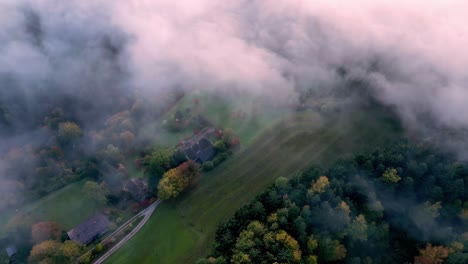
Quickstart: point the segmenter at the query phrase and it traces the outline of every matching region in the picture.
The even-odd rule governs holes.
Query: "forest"
[[[402,142],[392,147],[356,155],[352,158],[339,160],[327,169],[312,167],[289,180],[281,177],[250,203],[239,209],[232,218],[219,225],[216,233],[215,244],[209,257],[199,260],[197,264],[216,263],[365,263],[414,263],[418,264],[459,263],[468,263],[468,204],[466,200],[468,193],[465,187],[468,182],[468,165],[457,162],[451,154],[437,152],[427,146]]]

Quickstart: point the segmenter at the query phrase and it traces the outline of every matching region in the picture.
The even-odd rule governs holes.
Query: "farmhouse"
[[[213,146],[213,145],[209,139],[213,136],[215,132],[215,128],[207,128],[199,133],[185,140],[180,143],[180,148],[185,155],[187,159],[193,160],[199,163],[205,162],[213,158],[216,153],[216,151]]]
[[[147,184],[145,181],[138,178],[133,178],[127,181],[126,181],[123,187],[123,191],[129,193],[131,197],[135,200],[139,202],[142,202],[146,197],[147,188]]]
[[[71,240],[73,240],[84,245],[88,244],[106,232],[109,224],[109,220],[105,215],[101,213],[97,213],[85,221],[68,232],[67,233]]]

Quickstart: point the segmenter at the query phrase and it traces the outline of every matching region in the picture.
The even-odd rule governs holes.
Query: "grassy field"
[[[348,115],[332,118],[326,122],[314,113],[297,113],[289,116],[255,138],[251,144],[212,172],[204,174],[193,187],[175,201],[165,202],[163,207],[157,209],[154,215],[142,230],[130,241],[112,256],[106,263],[192,263],[209,252],[217,225],[232,216],[236,209],[247,203],[279,176],[290,177],[312,164],[326,166],[337,159],[365,149],[389,144],[400,135],[399,126],[386,113],[358,111]]]
[[[264,128],[285,116],[287,112],[284,106],[266,105],[260,98],[244,95],[231,96],[229,100],[225,97],[211,93],[193,93],[187,95],[180,100],[176,106],[166,113],[163,119],[171,119],[176,111],[184,112],[186,108],[190,108],[192,113],[198,113],[210,120],[216,126],[220,128],[233,128],[240,138],[244,145],[250,144],[258,133],[258,131]],[[183,138],[189,136],[193,133],[190,129],[176,133],[163,130],[155,136],[155,141],[167,146],[172,147]],[[198,105],[193,104],[195,99],[199,101]]]
[[[139,251],[128,250],[122,251],[123,255],[121,259],[132,260],[127,263],[145,263],[148,259],[157,260],[150,263],[178,263],[178,256],[183,255],[190,249],[195,247],[199,236],[191,229],[186,227],[186,223],[176,214],[171,207],[163,204],[158,207],[152,217],[151,221],[159,223],[158,225],[150,225],[147,223],[138,233],[138,240],[136,240],[134,246],[139,248]],[[174,230],[178,230],[176,237],[172,237]],[[141,252],[145,252],[145,254],[141,254]],[[171,252],[171,254],[167,254],[167,252]],[[112,261],[108,263],[113,263]]]
[[[72,228],[101,209],[102,209],[94,203],[84,198],[81,192],[81,189],[86,180],[82,180],[71,184],[64,188],[40,199],[23,207],[18,210],[18,214],[25,214],[38,221],[53,221],[59,223],[66,231]],[[0,220],[1,232],[3,234],[5,226],[11,217],[13,217],[15,212],[11,211],[1,216]]]

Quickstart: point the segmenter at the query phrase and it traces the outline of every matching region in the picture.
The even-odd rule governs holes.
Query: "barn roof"
[[[73,240],[84,245],[88,244],[106,232],[109,224],[109,220],[105,215],[101,213],[97,213],[71,230],[67,233],[71,240]]]

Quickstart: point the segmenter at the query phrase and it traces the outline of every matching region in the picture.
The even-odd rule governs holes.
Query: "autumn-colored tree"
[[[397,170],[394,168],[389,168],[383,173],[382,178],[382,179],[384,182],[391,183],[398,183],[401,179],[401,177],[397,174]]]
[[[333,240],[327,237],[323,239],[319,242],[319,246],[320,252],[324,260],[328,262],[334,262],[342,260],[346,257],[347,251],[344,245],[340,244],[338,240]]]
[[[199,173],[199,166],[193,161],[188,161],[183,163],[176,168],[170,170],[165,173],[160,181],[158,185],[158,198],[163,200],[178,196],[196,177]]]
[[[101,253],[104,249],[104,245],[102,243],[98,243],[94,249],[94,252],[99,253]]]
[[[444,262],[444,261],[448,256],[449,252],[448,248],[447,248],[443,246],[434,246],[431,244],[427,244],[425,248],[419,250],[420,254],[420,255],[415,257],[415,264],[439,264]]]
[[[83,252],[83,246],[73,241],[69,240],[65,241],[63,244],[53,240],[46,240],[41,243],[34,246],[31,251],[28,259],[30,263],[38,263],[42,264],[55,263],[72,263],[76,261],[80,257]]]
[[[129,131],[126,131],[119,134],[119,136],[120,145],[123,149],[127,150],[131,148],[135,140],[135,137],[133,133]]]
[[[122,160],[123,160],[123,156],[121,153],[120,149],[112,144],[108,144],[104,149],[100,151],[100,156],[105,160],[110,163],[115,165],[116,164]]]
[[[93,258],[93,252],[91,251],[89,252],[88,252],[81,256],[78,263],[83,264],[90,264],[92,262]]]
[[[60,241],[62,229],[60,225],[54,222],[38,222],[32,226],[31,237],[32,243],[34,244],[38,244],[42,242],[47,240],[51,240]]]
[[[449,253],[451,254],[455,253],[462,252],[464,248],[464,244],[460,242],[456,241],[455,241],[451,243],[449,247]]]
[[[350,226],[349,231],[350,234],[352,238],[358,240],[362,241],[366,241],[368,238],[368,227],[367,222],[364,215],[360,214],[355,219]]]
[[[290,235],[284,230],[280,230],[274,234],[274,241],[269,240],[264,238],[266,248],[270,253],[275,254],[275,261],[279,263],[299,263],[301,259],[302,255],[298,242]],[[266,237],[269,235],[267,234],[264,236]]]
[[[60,248],[60,253],[70,262],[68,263],[73,263],[74,261],[80,257],[83,252],[83,246],[74,241],[70,240],[67,240],[62,244]]]
[[[312,252],[316,250],[318,246],[318,242],[316,238],[312,235],[307,239],[307,250],[310,252]]]
[[[302,253],[300,249],[299,244],[293,237],[283,230],[278,230],[272,231],[267,229],[263,224],[258,221],[252,221],[245,230],[241,232],[236,242],[231,261],[233,263],[297,263],[301,262]]]
[[[12,217],[8,222],[5,227],[6,232],[10,234],[11,234],[15,233],[22,229],[21,233],[22,232],[27,230],[27,234],[29,238],[31,234],[31,227],[34,223],[38,221],[38,220],[35,215],[33,215],[29,213],[21,213]]]
[[[314,255],[308,255],[310,256],[306,256],[304,259],[304,263],[307,264],[318,264],[318,257]]]
[[[199,165],[194,161],[192,159],[181,164],[177,167],[177,169],[182,176],[184,178],[188,180],[189,181],[189,185],[200,173],[200,170]]]
[[[166,172],[163,176],[158,185],[158,199],[165,200],[174,197],[176,197],[187,187],[189,183],[188,179],[184,179],[178,170],[175,168]]]
[[[82,131],[80,127],[76,123],[72,122],[64,122],[59,124],[58,133],[58,139],[63,143],[68,143],[82,136]]]
[[[55,263],[55,259],[56,259],[60,256],[61,243],[52,240],[48,240],[34,246],[31,251],[28,259],[30,263]]]
[[[231,148],[233,148],[237,146],[241,143],[241,140],[239,136],[235,136],[231,141],[230,146],[231,144]]]
[[[349,206],[346,202],[342,201],[341,201],[337,208],[338,209],[343,212],[344,218],[346,221],[347,222],[349,223],[350,219],[350,217],[349,215],[351,211],[350,212],[350,208]]]
[[[252,263],[252,260],[256,261],[254,260],[259,256],[254,254],[258,251],[258,247],[261,247],[261,242],[266,231],[265,226],[258,221],[252,221],[245,230],[241,232],[238,238],[233,251],[233,255],[231,261],[233,263]],[[271,235],[271,240],[274,241],[273,235]]]
[[[314,182],[312,182],[312,187],[308,190],[313,193],[323,193],[325,190],[329,185],[329,181],[327,177],[325,176],[320,176],[318,180]]]
[[[109,191],[105,185],[105,183],[98,184],[97,182],[91,181],[87,181],[84,185],[82,189],[82,190],[88,198],[96,202],[101,205],[105,205],[108,201],[107,196],[109,193]]]
[[[232,147],[240,143],[240,141],[238,137],[234,132],[233,129],[232,129],[229,128],[224,130],[222,135],[222,139],[228,147]]]

